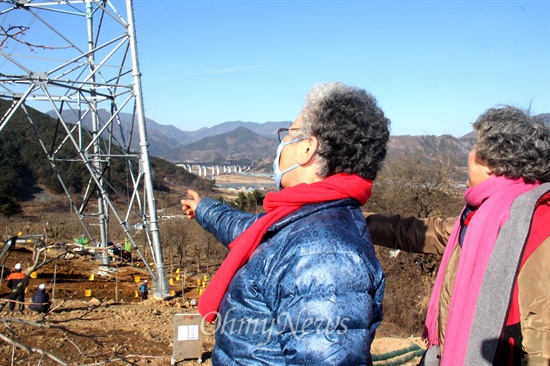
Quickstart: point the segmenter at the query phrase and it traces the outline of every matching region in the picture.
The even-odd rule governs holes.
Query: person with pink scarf
[[[515,107],[504,106],[490,109],[480,116],[473,125],[476,135],[476,143],[468,158],[468,187],[464,195],[466,204],[450,232],[445,230],[454,219],[420,219],[372,214],[367,216],[367,223],[375,244],[423,253],[443,254],[430,302],[423,336],[429,345],[421,365],[491,365],[550,364],[550,182],[550,129],[542,121]]]

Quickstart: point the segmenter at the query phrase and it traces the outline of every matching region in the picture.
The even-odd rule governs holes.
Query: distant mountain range
[[[209,128],[204,128],[194,131],[183,131],[171,125],[163,125],[146,118],[148,142],[151,155],[163,158],[172,162],[186,162],[217,163],[230,162],[244,164],[269,165],[274,156],[278,141],[276,134],[278,128],[290,126],[291,121],[269,122],[262,123],[235,121],[225,122]],[[389,143],[388,154],[390,158],[418,150],[426,154],[435,156],[444,152],[449,153],[456,157],[457,164],[466,165],[466,157],[474,142],[474,136],[473,132],[459,138],[449,135],[435,136],[431,135],[411,136],[391,136]],[[120,118],[123,129],[128,130],[132,122],[132,115],[127,113],[120,113]],[[64,112],[63,116],[67,122],[75,123],[77,119],[71,112]],[[538,115],[550,126],[550,113]],[[108,119],[109,113],[104,110],[98,110],[101,119]],[[139,141],[135,137],[131,147],[137,150]],[[91,119],[83,120],[86,126],[91,127]],[[49,115],[55,118],[55,114],[52,110]]]
[[[293,121],[270,122],[260,123],[235,121],[225,122],[209,128],[204,128],[194,131],[183,131],[172,125],[166,125],[160,124],[146,117],[147,135],[151,155],[163,158],[172,162],[197,161],[208,163],[226,160],[241,161],[249,163],[261,159],[266,156],[274,154],[278,141],[276,132],[278,128],[289,126]],[[128,113],[119,113],[122,128],[126,132],[131,128],[133,115]],[[77,123],[78,117],[71,111],[63,111],[62,116],[68,123]],[[103,120],[109,120],[109,112],[103,109],[98,109],[98,117]],[[134,150],[139,150],[139,138],[134,138],[131,145]],[[83,124],[91,130],[91,116],[86,116]],[[53,118],[58,118],[54,110],[46,113]],[[246,134],[242,129],[250,132]],[[270,150],[264,152],[263,149]],[[240,152],[236,149],[242,149]]]
[[[272,158],[279,142],[278,139],[269,138],[244,127],[237,127],[229,132],[203,138],[196,142],[176,148],[163,155],[164,159],[174,162],[190,161],[216,163],[223,163],[228,161],[249,164],[254,162],[258,163],[262,160],[268,157]]]

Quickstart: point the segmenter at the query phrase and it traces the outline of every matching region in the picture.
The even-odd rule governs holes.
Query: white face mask
[[[278,190],[281,190],[281,181],[283,174],[300,166],[298,163],[288,168],[281,172],[279,165],[280,155],[284,146],[305,140],[305,138],[298,138],[287,142],[281,141],[277,149],[275,159],[273,164],[274,178],[275,184]]]

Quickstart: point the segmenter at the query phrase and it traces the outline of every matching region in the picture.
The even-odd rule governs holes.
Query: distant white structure
[[[251,170],[251,166],[239,165],[203,165],[196,163],[192,164],[190,163],[188,164],[176,164],[181,167],[182,167],[187,171],[191,173],[195,173],[195,167],[196,169],[196,175],[204,177],[209,177],[213,180],[215,176],[218,176],[223,173],[223,174],[242,173],[247,172]]]

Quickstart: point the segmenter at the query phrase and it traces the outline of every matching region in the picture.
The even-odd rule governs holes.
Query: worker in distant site
[[[50,298],[47,292],[46,293],[46,288],[45,284],[40,284],[38,291],[33,294],[32,299],[32,304],[29,305],[29,309],[39,313],[47,313],[51,305]]]
[[[474,124],[476,143],[468,158],[468,179],[465,194],[466,205],[458,218],[439,218],[421,219],[373,214],[367,216],[367,223],[375,244],[422,253],[443,254],[429,306],[424,335],[430,347],[422,363],[426,365],[550,365],[550,359],[550,173],[550,130],[544,123],[518,108],[505,106],[488,110],[478,118]]]
[[[148,296],[148,281],[146,280],[144,280],[140,286],[139,289],[139,290],[142,302],[143,301],[147,300]]]
[[[233,209],[216,200],[205,198],[190,190],[191,199],[182,199],[182,210],[229,248],[230,252],[199,300],[199,311],[208,322],[217,318],[215,346],[212,357],[214,364],[312,364],[372,364],[370,349],[375,332],[382,319],[382,302],[385,285],[385,277],[374,250],[360,207],[366,203],[371,193],[371,187],[385,157],[390,123],[372,95],[362,89],[335,82],[314,86],[307,96],[305,106],[290,127],[278,131],[280,143],[274,161],[275,184],[281,191],[268,193],[264,201],[265,214],[252,214]]]
[[[24,307],[24,301],[25,289],[28,284],[28,279],[22,272],[22,267],[21,263],[17,263],[14,268],[14,272],[9,275],[6,280],[7,282],[7,286],[11,291],[9,295],[8,294],[8,299],[12,301],[9,302],[9,310],[13,312],[15,308],[16,302],[18,302],[19,313],[23,313]]]

